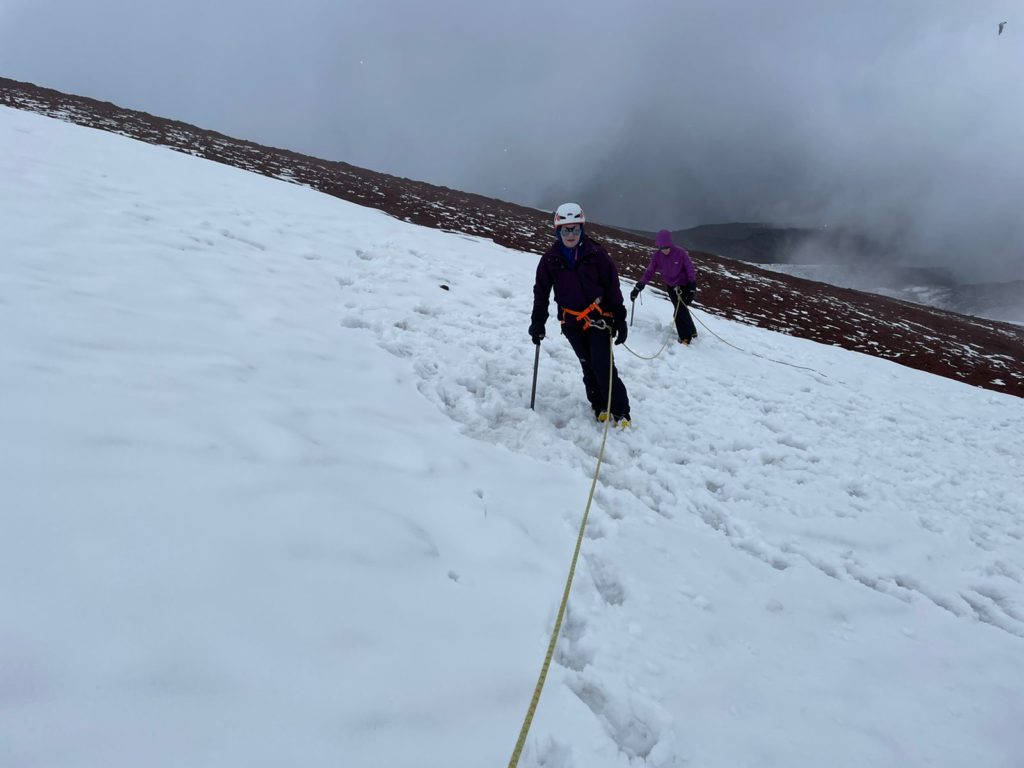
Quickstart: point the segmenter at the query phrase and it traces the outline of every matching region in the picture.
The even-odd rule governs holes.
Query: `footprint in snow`
[[[341,319],[339,322],[342,327],[353,329],[369,329],[372,325],[357,315],[351,315]]]
[[[611,695],[606,688],[586,674],[575,674],[567,680],[567,686],[593,713],[605,731],[623,753],[632,761],[637,759],[646,761],[658,745],[661,735],[660,721],[664,720],[655,704],[628,693],[623,697],[617,698]]]
[[[527,764],[535,765],[539,768],[574,768],[575,764],[572,757],[572,748],[558,741],[551,736],[542,744],[534,747],[531,741],[527,741],[527,746],[522,756],[531,762]]]
[[[604,559],[597,555],[592,554],[584,556],[595,587],[605,603],[609,605],[622,605],[625,598],[625,588],[614,573],[612,568]]]

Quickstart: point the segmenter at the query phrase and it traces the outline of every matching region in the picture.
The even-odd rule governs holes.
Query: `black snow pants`
[[[608,401],[608,380],[611,358],[609,331],[592,327],[584,331],[580,324],[570,320],[561,325],[562,331],[572,347],[581,365],[587,398],[595,414],[598,415],[606,409]],[[613,369],[611,412],[616,419],[630,417],[630,409],[627,391],[618,374],[617,369]]]
[[[679,340],[690,340],[698,334],[687,306],[676,293],[675,289],[670,286],[668,294],[675,311],[675,322]]]

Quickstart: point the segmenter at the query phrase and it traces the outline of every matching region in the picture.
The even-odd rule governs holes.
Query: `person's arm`
[[[688,251],[684,248],[681,248],[682,254],[682,261],[686,283],[677,287],[678,294],[681,301],[688,306],[692,305],[695,299],[697,286],[696,285],[696,272]]]
[[[549,312],[549,301],[552,284],[549,271],[545,267],[543,255],[537,267],[534,289],[534,301],[529,330],[529,334],[535,345],[545,337],[545,327]]]
[[[695,290],[696,286],[696,271],[688,250],[684,248],[681,248],[683,256],[683,263],[687,281]]]
[[[638,282],[638,285],[645,286],[651,281],[655,275],[658,267],[657,262],[659,252],[655,251],[651,257],[649,265],[641,278]]]
[[[623,296],[621,290],[619,276],[615,262],[607,252],[603,252],[601,275],[606,303],[602,306],[606,310],[614,313],[621,312],[623,318],[626,314]]]
[[[612,313],[613,319],[612,325],[615,336],[615,344],[622,344],[626,340],[628,329],[626,320],[627,314],[621,290],[618,271],[614,261],[609,255],[605,253],[606,264],[605,268],[607,272],[605,290],[606,295],[611,305],[604,308]]]
[[[643,275],[636,283],[630,294],[631,301],[635,301],[648,282],[653,278],[657,268],[656,262],[657,252],[652,256],[650,263]]]
[[[543,324],[547,321],[549,313],[549,302],[552,285],[551,276],[544,263],[543,256],[537,266],[534,288],[534,302],[531,317],[532,322]]]

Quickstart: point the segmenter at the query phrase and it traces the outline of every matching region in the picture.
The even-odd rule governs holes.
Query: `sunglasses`
[[[581,225],[564,225],[560,227],[560,232],[563,236],[567,235],[571,236],[580,234],[582,229]]]

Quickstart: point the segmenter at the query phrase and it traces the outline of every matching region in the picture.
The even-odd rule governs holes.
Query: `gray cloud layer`
[[[544,3],[532,0],[491,4],[474,0],[336,2],[305,0],[289,3],[185,0],[156,7],[122,0],[0,2],[0,74],[188,121],[245,138],[545,208],[571,198],[583,204],[592,218],[649,230],[734,220],[859,227],[904,244],[908,252],[927,251],[978,278],[1024,276],[1024,14],[1013,17],[1016,1],[966,3],[961,0],[838,0],[834,2],[737,0]],[[995,33],[1001,20],[1009,21],[1003,36]]]

